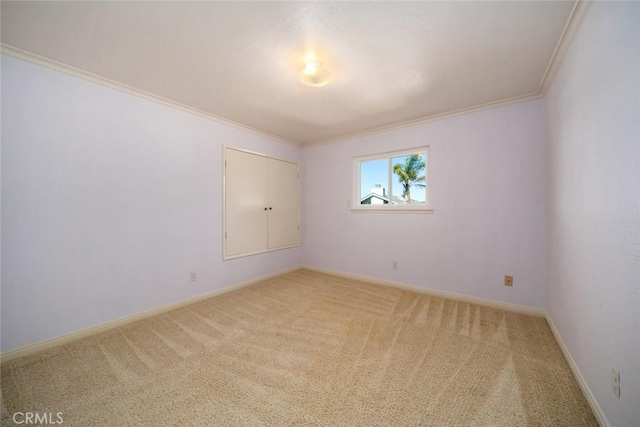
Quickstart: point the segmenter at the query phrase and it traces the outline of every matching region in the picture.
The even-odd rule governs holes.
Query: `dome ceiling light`
[[[304,69],[300,72],[299,77],[300,81],[307,86],[316,87],[324,86],[330,82],[332,77],[331,72],[324,68],[321,63],[316,61],[312,61],[307,63]]]

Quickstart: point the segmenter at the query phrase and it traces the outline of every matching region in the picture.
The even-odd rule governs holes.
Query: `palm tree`
[[[398,175],[399,182],[403,187],[403,192],[402,196],[405,203],[412,203],[410,192],[411,187],[425,188],[425,177],[424,173],[425,167],[425,163],[420,154],[414,154],[405,158],[404,165],[398,163],[393,166],[393,170],[394,174]]]

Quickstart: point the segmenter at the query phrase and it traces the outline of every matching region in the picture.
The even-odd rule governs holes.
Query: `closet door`
[[[300,204],[299,181],[299,172],[297,164],[270,158],[268,158],[268,188],[267,197],[269,209],[268,226],[268,249],[275,249],[299,245],[299,208]]]
[[[262,156],[227,148],[225,152],[225,233],[224,258],[266,251],[269,243],[267,229],[268,225],[267,194],[267,175],[268,159]]]

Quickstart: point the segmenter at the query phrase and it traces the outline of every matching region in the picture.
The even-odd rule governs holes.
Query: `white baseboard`
[[[0,361],[3,363],[21,357],[29,355],[99,333],[143,319],[219,295],[233,291],[241,288],[246,287],[258,282],[280,276],[300,269],[300,267],[293,268],[262,276],[246,281],[234,284],[183,300],[165,305],[136,314],[111,321],[54,338],[41,341],[4,352],[0,356]]]
[[[211,291],[191,298],[158,307],[153,309],[61,336],[21,347],[2,353],[0,359],[2,363],[21,357],[36,353],[47,349],[99,333],[149,317],[248,286],[258,282],[280,276],[301,269],[305,269],[335,276],[362,281],[442,297],[491,307],[526,314],[545,317],[572,371],[600,426],[605,427],[610,427],[609,423],[582,375],[557,329],[549,313],[544,310],[455,293],[427,288],[400,282],[308,266],[300,266],[266,275]]]
[[[546,315],[546,319],[553,333],[555,338],[559,345],[578,383],[598,422],[601,427],[610,427],[610,424],[607,419],[594,396],[571,355],[568,348],[564,342],[551,317],[547,311]]]
[[[544,310],[503,302],[444,291],[434,289],[410,284],[371,277],[367,276],[308,266],[304,266],[301,268],[309,270],[336,276],[351,279],[363,281],[381,285],[393,287],[425,294],[481,305],[504,310],[543,317],[548,313]]]
[[[308,266],[304,266],[301,268],[335,276],[388,286],[446,298],[487,306],[495,308],[527,314],[545,317],[581,389],[597,420],[601,427],[611,427],[607,419],[581,373],[557,329],[550,315],[546,310],[538,309],[471,296],[427,288],[400,282],[391,281],[367,276]]]

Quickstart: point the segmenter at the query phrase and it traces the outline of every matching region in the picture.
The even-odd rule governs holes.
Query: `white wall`
[[[433,122],[304,150],[303,235],[305,264],[313,267],[363,275],[537,308],[544,308],[546,303],[545,286],[546,281],[544,110],[543,100],[537,100]],[[433,214],[352,213],[345,204],[352,198],[353,157],[415,147],[430,145]],[[503,283],[505,274],[514,275],[514,288],[506,288]],[[399,270],[392,270],[392,261],[399,261]]]
[[[293,161],[300,161],[300,149],[184,112],[9,57],[2,56],[2,351],[86,328],[249,279],[301,265],[301,248],[281,251],[222,262],[222,175],[221,166],[222,144],[245,148]],[[194,283],[189,282],[189,271],[198,271],[199,279]]]
[[[593,394],[613,427],[637,425],[640,415],[640,221],[640,3],[593,3],[544,101],[533,101],[303,150],[12,58],[2,56],[2,302],[2,351],[86,328],[262,275],[304,264],[549,310],[553,320]],[[303,160],[303,250],[293,249],[222,262],[221,154],[224,143],[295,161]],[[430,145],[433,214],[388,214],[352,213],[345,204],[352,198],[352,157],[425,145]],[[610,390],[610,367],[621,369],[623,394],[618,401]],[[504,274],[515,275],[515,287],[506,289],[502,283]],[[189,271],[198,271],[199,282],[189,283]],[[391,270],[392,261],[399,262],[399,270]]]
[[[640,101],[640,2],[594,2],[591,7],[546,97],[547,138],[548,244],[548,309],[553,320],[588,385],[612,426],[640,426]],[[619,401],[611,391],[611,367],[620,368],[622,389]]]

